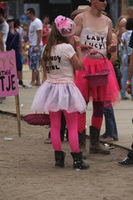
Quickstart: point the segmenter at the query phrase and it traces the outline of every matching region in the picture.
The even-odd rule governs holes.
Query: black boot
[[[92,126],[90,126],[90,153],[94,153],[105,154],[110,154],[110,151],[106,148],[108,147],[104,147],[103,144],[100,143],[99,138],[100,134],[100,130],[99,130],[96,128]]]
[[[56,163],[55,161],[55,166],[64,167],[64,161],[66,153],[65,153],[62,151],[55,151],[55,159]]]
[[[19,80],[18,84],[22,86],[23,87],[27,87],[23,82],[22,80]]]
[[[124,160],[117,162],[121,165],[128,166],[133,166],[133,151],[130,151],[127,155],[127,157],[123,159]]]
[[[73,168],[76,169],[88,169],[89,168],[89,164],[83,162],[82,159],[82,152],[76,153],[72,152],[71,154],[73,158]]]
[[[87,159],[87,155],[86,146],[86,130],[84,129],[85,130],[81,133],[78,132],[79,142],[79,148],[82,153],[82,157],[83,159]]]

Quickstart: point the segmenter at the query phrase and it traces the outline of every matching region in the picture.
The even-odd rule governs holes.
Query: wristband
[[[131,83],[133,81],[130,80],[128,80],[126,81]]]
[[[133,83],[127,81],[126,83],[130,85],[131,84]]]
[[[78,46],[75,48],[80,49],[81,49],[81,46]]]

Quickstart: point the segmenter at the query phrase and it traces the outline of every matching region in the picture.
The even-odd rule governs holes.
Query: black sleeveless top
[[[133,31],[130,39],[129,46],[129,47],[133,48]]]

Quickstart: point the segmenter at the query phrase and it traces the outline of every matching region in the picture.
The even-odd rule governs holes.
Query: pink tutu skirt
[[[80,71],[76,71],[75,83],[77,87],[78,87],[84,98],[87,103],[90,101],[100,101],[105,102],[105,107],[107,103],[111,104],[110,103],[114,104],[120,101],[119,98],[119,88],[114,69],[111,63],[107,58],[99,60],[95,60],[86,58],[84,62],[84,64],[85,72],[84,70]],[[105,59],[108,68],[111,72],[108,76],[108,83],[109,84],[95,87],[90,87],[88,81],[89,80],[82,78],[86,75],[85,71],[89,74],[95,74],[95,73],[100,71],[104,68],[105,64]]]
[[[57,83],[52,83],[45,81],[40,87],[37,91],[33,100],[32,107],[31,105],[31,110],[32,110],[36,112],[45,112],[49,111],[56,112],[60,110],[66,110],[68,113],[77,112],[83,113],[86,112],[86,103],[81,93],[74,83],[61,83],[55,84]]]

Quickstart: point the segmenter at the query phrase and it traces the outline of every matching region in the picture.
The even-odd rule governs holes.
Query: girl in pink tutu
[[[52,143],[55,153],[55,166],[64,167],[64,162],[65,154],[62,150],[61,145],[60,133],[61,121],[61,112],[63,112],[65,116],[68,130],[69,134],[69,144],[72,152],[71,154],[73,158],[73,168],[78,169],[86,169],[90,166],[82,161],[82,152],[79,152],[79,148],[77,128],[77,112],[82,113],[86,112],[86,103],[78,88],[77,88],[73,82],[73,78],[74,70],[82,70],[83,64],[81,51],[80,46],[80,40],[78,36],[73,36],[76,52],[73,47],[69,44],[69,40],[71,36],[75,33],[76,26],[74,22],[70,19],[60,15],[55,20],[53,24],[51,32],[47,43],[43,50],[42,55],[42,60],[41,64],[43,69],[43,83],[35,95],[31,109],[37,112],[44,112],[48,111],[50,116],[51,126],[51,137]]]

